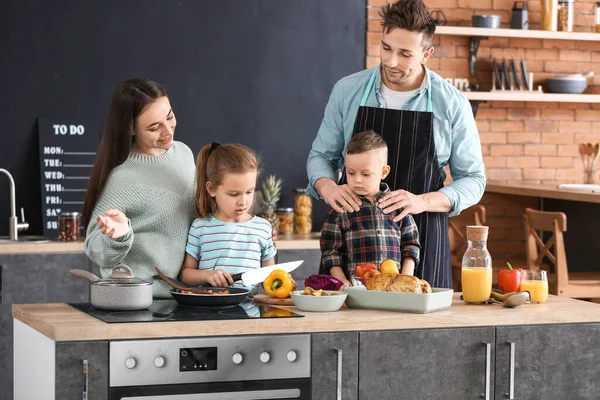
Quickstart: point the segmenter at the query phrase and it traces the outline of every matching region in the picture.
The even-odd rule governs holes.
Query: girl
[[[255,188],[259,171],[258,161],[253,151],[241,144],[223,144],[213,143],[204,146],[198,155],[196,169],[196,201],[197,217],[189,230],[185,257],[180,274],[180,280],[188,286],[196,286],[207,283],[216,287],[224,287],[233,285],[231,274],[243,272],[263,266],[273,265],[276,252],[272,237],[272,228],[270,223],[262,218],[250,215],[249,211],[253,203]]]

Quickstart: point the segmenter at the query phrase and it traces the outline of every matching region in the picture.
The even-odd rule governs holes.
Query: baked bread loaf
[[[411,275],[401,274],[380,274],[371,278],[365,282],[365,285],[368,290],[372,290],[394,292],[419,293],[431,293],[432,291],[428,282]]]

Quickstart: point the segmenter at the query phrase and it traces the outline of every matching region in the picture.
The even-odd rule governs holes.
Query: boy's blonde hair
[[[259,159],[253,150],[241,144],[224,144],[212,143],[204,146],[198,154],[196,168],[196,194],[195,198],[196,208],[196,213],[198,218],[206,218],[215,212],[217,207],[215,200],[210,195],[206,187],[206,182],[210,182],[213,187],[221,185],[225,175],[229,173],[245,173],[255,171],[259,174]]]
[[[383,138],[378,134],[371,130],[367,130],[356,134],[351,139],[347,146],[346,150],[346,154],[362,154],[369,151],[374,150],[385,149],[385,160],[387,160],[388,150],[387,144]]]

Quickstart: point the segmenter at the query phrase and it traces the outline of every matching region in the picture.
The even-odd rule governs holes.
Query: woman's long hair
[[[86,228],[92,217],[92,213],[103,190],[109,175],[112,170],[123,163],[128,157],[131,150],[137,118],[146,108],[150,104],[160,97],[168,96],[165,89],[157,83],[147,79],[130,79],[120,83],[113,96],[110,105],[104,133],[96,156],[96,160],[92,170],[87,190],[85,196],[83,211],[83,223]]]
[[[198,155],[196,165],[196,209],[198,218],[208,218],[209,214],[213,214],[217,209],[217,205],[213,197],[210,196],[206,187],[208,181],[215,188],[222,184],[224,176],[229,173],[245,173],[253,171],[260,173],[259,163],[259,159],[252,149],[240,144],[225,144],[221,145],[215,143],[204,146]]]

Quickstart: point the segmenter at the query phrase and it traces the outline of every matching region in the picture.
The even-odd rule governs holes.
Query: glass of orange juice
[[[521,282],[519,292],[528,291],[531,297],[531,302],[542,303],[546,301],[548,297],[548,285],[547,274],[545,270],[524,270],[523,280]]]

